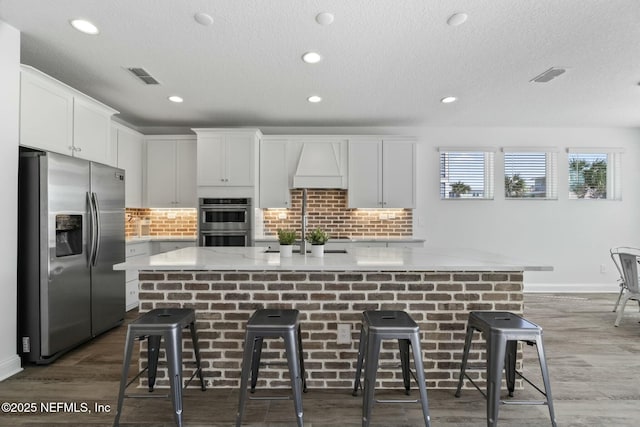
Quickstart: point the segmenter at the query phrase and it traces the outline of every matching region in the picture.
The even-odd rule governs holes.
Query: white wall
[[[523,260],[553,266],[554,272],[527,272],[525,276],[525,290],[618,291],[616,281],[618,277],[608,251],[613,246],[640,246],[640,166],[640,129],[546,128],[423,128],[418,131],[420,142],[418,153],[418,204],[414,214],[414,235],[428,240],[426,244],[437,247],[463,247],[510,255]],[[474,145],[497,147],[558,147],[558,200],[505,200],[502,192],[503,161],[502,152],[496,152],[496,188],[494,200],[439,200],[439,146],[461,147]],[[624,149],[622,160],[622,201],[598,200],[568,200],[567,147],[619,147]],[[601,273],[602,264],[607,271]]]
[[[17,189],[19,130],[19,90],[20,32],[0,20],[0,179],[3,189],[2,194],[3,206],[0,210],[0,223],[4,225],[2,239],[0,239],[0,380],[19,372],[21,368],[20,360],[16,352],[16,334],[17,280],[16,276],[17,250]]]

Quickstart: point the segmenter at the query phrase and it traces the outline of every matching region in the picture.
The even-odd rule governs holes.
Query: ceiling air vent
[[[555,78],[561,75],[567,71],[563,68],[556,68],[552,67],[534,78],[529,82],[546,83]]]
[[[130,67],[132,68],[127,68],[131,73],[143,82],[148,85],[156,85],[160,83],[145,70],[145,69],[137,67]]]

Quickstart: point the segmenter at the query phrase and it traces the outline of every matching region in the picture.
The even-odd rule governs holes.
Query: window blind
[[[505,198],[510,199],[536,198],[549,199],[557,199],[557,168],[556,153],[552,152],[525,152],[519,151],[511,152],[504,149],[504,170]]]
[[[620,171],[621,153],[603,149],[601,153],[596,150],[585,150],[585,152],[579,152],[572,150],[568,152],[569,184],[569,199],[600,199],[621,200]]]
[[[494,153],[485,151],[446,151],[440,148],[440,191],[441,199],[493,199],[493,189]]]

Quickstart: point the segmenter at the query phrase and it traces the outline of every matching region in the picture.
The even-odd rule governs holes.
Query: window
[[[440,193],[441,199],[493,199],[493,192],[494,182],[493,177],[494,165],[494,153],[490,151],[454,150],[440,148]]]
[[[552,152],[514,151],[504,148],[504,175],[505,199],[512,199],[537,198],[544,199],[557,199],[556,153]]]
[[[621,200],[620,175],[620,162],[621,152],[615,152],[606,150],[598,151],[589,150],[569,149],[568,160],[569,174],[569,199],[604,199]]]

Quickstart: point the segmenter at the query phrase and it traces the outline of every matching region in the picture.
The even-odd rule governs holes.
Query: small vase
[[[311,255],[314,257],[323,257],[324,255],[324,245],[312,245],[311,248]]]
[[[280,256],[283,257],[292,257],[292,253],[293,245],[285,245],[281,244],[280,247]]]

